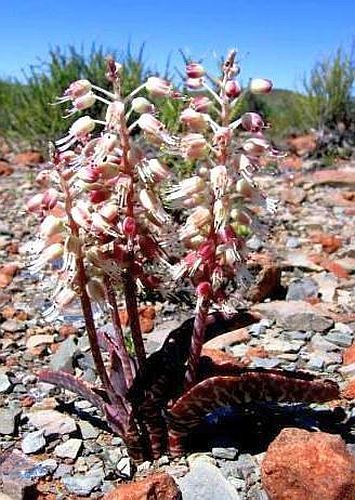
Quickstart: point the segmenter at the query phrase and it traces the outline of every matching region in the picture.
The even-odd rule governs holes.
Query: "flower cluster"
[[[266,127],[263,117],[250,111],[235,119],[236,104],[247,93],[269,93],[273,85],[266,79],[252,79],[244,90],[237,79],[239,73],[235,51],[231,51],[223,62],[220,80],[212,80],[199,62],[189,62],[186,67],[185,92],[177,91],[170,82],[153,75],[125,97],[121,93],[122,66],[112,59],[108,60],[106,77],[113,87],[111,92],[83,79],[72,83],[57,103],[70,103],[69,116],[88,110],[98,101],[104,106],[104,120],[93,119],[88,113],[76,119],[65,136],[51,146],[51,160],[47,171],[42,171],[36,180],[44,189],[28,201],[27,208],[41,218],[38,237],[32,246],[36,257],[30,269],[36,273],[49,263],[59,261],[58,282],[53,294],[53,304],[45,314],[50,321],[75,300],[80,300],[92,354],[102,389],[97,392],[71,374],[47,370],[38,375],[41,380],[60,385],[82,396],[102,410],[112,430],[122,436],[131,457],[140,461],[159,457],[167,448],[175,457],[183,452],[182,440],[188,429],[196,426],[205,415],[219,406],[238,403],[250,400],[251,394],[258,398],[300,399],[324,401],[338,395],[337,388],[333,383],[319,383],[302,376],[294,377],[255,372],[237,375],[240,365],[230,358],[215,371],[213,359],[209,358],[207,375],[200,360],[209,311],[212,304],[224,307],[230,297],[230,282],[243,284],[247,279],[245,233],[259,230],[254,206],[274,212],[277,204],[259,189],[254,179],[266,156],[278,155],[262,133]],[[156,267],[171,273],[173,281],[184,277],[192,283],[196,294],[196,310],[193,322],[187,321],[180,335],[170,335],[160,351],[147,359],[139,320],[138,291],[142,288],[155,288],[160,285]],[[121,325],[117,302],[118,288],[125,301],[134,352],[127,347]],[[179,102],[178,126],[173,134],[162,120],[161,104]],[[111,327],[97,330],[93,312],[96,307],[111,316]],[[184,176],[170,167],[190,166],[191,176]],[[182,250],[181,259],[176,250]]]

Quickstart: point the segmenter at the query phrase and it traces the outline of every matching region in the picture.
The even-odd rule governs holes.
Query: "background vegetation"
[[[93,46],[88,55],[72,46],[66,49],[56,48],[50,51],[47,60],[31,66],[24,74],[23,80],[0,80],[0,135],[19,149],[30,146],[44,151],[48,140],[62,136],[67,129],[68,124],[62,119],[63,107],[50,105],[72,81],[85,77],[106,89],[107,85],[105,78],[105,56],[111,54],[123,64],[125,92],[127,94],[155,71],[145,65],[143,54],[143,45],[138,52],[133,54],[129,47],[123,54]],[[270,132],[272,139],[278,142],[291,133],[302,133],[312,128],[318,131],[334,130],[341,125],[344,130],[355,132],[355,116],[354,93],[355,69],[353,51],[347,52],[340,49],[334,55],[316,62],[310,74],[304,77],[302,91],[299,93],[287,90],[275,89],[270,95],[264,96],[247,95],[239,110],[253,110],[262,114],[272,125]],[[177,126],[178,107],[182,105],[177,101],[175,107],[167,102],[161,118],[172,125]],[[93,109],[95,115],[100,116],[100,105]],[[165,77],[171,77],[167,63]]]

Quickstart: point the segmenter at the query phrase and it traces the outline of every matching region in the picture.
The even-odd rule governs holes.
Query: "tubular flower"
[[[144,159],[138,166],[138,171],[140,176],[144,182],[149,182],[154,183],[169,179],[172,175],[168,167],[155,158],[148,160]]]
[[[146,189],[142,189],[139,194],[139,199],[141,204],[143,208],[147,210],[148,212],[154,219],[158,224],[163,224],[168,222],[169,218],[168,214],[166,213],[158,199],[152,191]]]
[[[202,134],[195,133],[191,133],[183,137],[181,141],[181,150],[184,158],[191,160],[195,160],[202,159],[206,156],[207,152],[207,142]]]
[[[271,92],[273,85],[271,81],[267,79],[259,78],[255,78],[250,81],[249,88],[252,93],[257,94],[267,94]]]
[[[153,97],[165,97],[171,95],[172,89],[172,87],[170,83],[163,79],[158,77],[148,77],[145,87],[148,93]]]
[[[69,148],[79,140],[85,138],[88,134],[94,130],[95,126],[95,121],[88,116],[83,116],[75,121],[69,129],[68,135],[61,139],[55,142],[58,147],[59,151],[64,151]]]
[[[199,194],[203,192],[206,186],[204,181],[201,177],[197,176],[193,176],[193,177],[186,179],[182,181],[177,185],[172,187],[169,193],[166,198],[168,202],[173,202],[176,200],[182,200],[190,198],[192,195]]]
[[[191,131],[198,132],[202,132],[207,129],[208,120],[204,114],[196,111],[191,108],[187,108],[181,113],[180,117],[180,121],[188,127]]]

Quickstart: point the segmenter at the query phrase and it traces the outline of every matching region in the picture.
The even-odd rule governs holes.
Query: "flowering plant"
[[[101,387],[91,387],[68,373],[46,371],[40,374],[41,379],[61,385],[85,397],[102,410],[113,430],[123,437],[133,459],[158,458],[167,445],[174,456],[183,453],[184,437],[206,414],[219,406],[264,398],[318,400],[334,397],[338,389],[330,382],[318,382],[305,375],[291,376],[286,373],[249,371],[225,353],[222,365],[216,363],[213,353],[201,356],[206,330],[214,319],[226,320],[224,316],[209,316],[212,303],[223,311],[238,296],[230,291],[231,283],[245,284],[249,279],[245,264],[246,250],[241,228],[247,226],[254,232],[259,226],[249,205],[258,205],[273,213],[277,204],[258,188],[252,176],[261,168],[263,157],[278,155],[262,133],[266,126],[262,117],[252,111],[234,118],[236,105],[245,92],[270,93],[272,83],[265,79],[252,79],[244,92],[236,79],[239,71],[234,50],[223,61],[221,79],[210,79],[201,63],[189,62],[186,67],[185,92],[181,92],[159,77],[152,76],[128,96],[122,96],[121,66],[110,58],[107,64],[107,78],[112,84],[112,91],[105,90],[86,80],[73,82],[57,102],[71,104],[68,116],[89,108],[98,100],[106,107],[104,120],[93,119],[88,115],[81,116],[70,126],[68,134],[51,147],[50,176],[39,176],[46,190],[29,200],[28,209],[41,215],[40,238],[36,245],[38,256],[32,266],[34,273],[57,258],[63,258],[52,305],[45,314],[50,321],[76,298],[80,300],[87,332]],[[151,273],[153,262],[172,274],[173,280],[189,279],[196,292],[196,317],[170,335],[161,350],[147,359],[138,314],[138,289],[159,287],[159,277]],[[165,99],[183,102],[178,132],[172,133],[159,118],[159,105]],[[117,303],[117,289],[123,290],[134,349],[133,354],[128,351],[122,329]],[[174,233],[183,249],[183,256],[179,261],[169,250],[175,208],[182,209],[186,219]],[[179,176],[168,166],[172,159],[177,164],[188,162],[194,165],[194,174],[179,181]],[[111,315],[112,329],[97,329],[94,317],[95,307]],[[105,361],[103,350],[108,353],[109,361]]]

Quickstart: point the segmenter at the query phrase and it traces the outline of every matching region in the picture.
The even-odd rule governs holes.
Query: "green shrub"
[[[30,146],[45,150],[49,138],[57,138],[64,134],[67,128],[67,123],[62,119],[63,113],[63,107],[50,105],[59,97],[72,81],[83,78],[94,81],[103,88],[108,88],[108,83],[105,79],[105,60],[107,55],[111,54],[123,64],[123,78],[124,86],[123,93],[127,94],[136,87],[151,73],[145,66],[143,60],[143,45],[137,54],[132,54],[129,47],[124,54],[104,51],[102,47],[93,47],[88,55],[74,47],[70,47],[65,50],[57,47],[49,52],[48,61],[30,67],[28,71],[24,72],[25,82],[13,81],[0,81],[0,133],[17,147]],[[101,107],[98,103],[94,109],[94,115],[100,116]]]
[[[309,76],[304,78],[303,84],[305,92],[305,96],[301,103],[305,119],[308,125],[320,131],[327,129],[331,130],[337,128],[341,124],[343,128],[348,129],[354,128],[355,118],[354,96],[353,98],[355,78],[355,65],[353,55],[353,51],[346,53],[342,49],[338,49],[334,56],[327,57],[316,63],[311,71]]]

